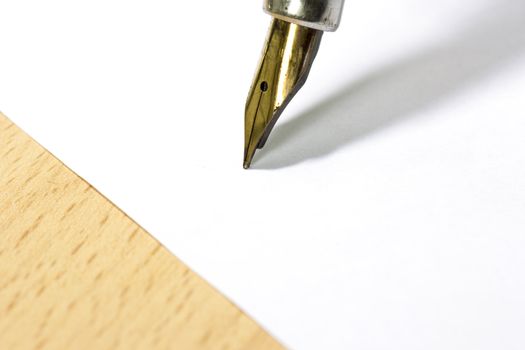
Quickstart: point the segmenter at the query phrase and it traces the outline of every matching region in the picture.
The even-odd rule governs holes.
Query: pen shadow
[[[470,87],[499,70],[512,61],[520,57],[525,52],[525,0],[500,0],[496,7],[487,8],[451,38],[434,46],[382,68],[358,81],[350,82],[339,91],[295,118],[276,126],[274,131],[264,149],[259,151],[253,169],[275,169],[289,166],[332,153],[359,138],[407,119],[423,109],[454,95],[457,91]]]

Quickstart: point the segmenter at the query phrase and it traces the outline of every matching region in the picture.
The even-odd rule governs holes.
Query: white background
[[[326,34],[307,84],[285,111],[264,150],[257,154],[251,171],[242,170],[244,104],[269,23],[259,1],[64,0],[34,1],[0,1],[0,109],[32,136],[91,183],[291,349],[525,349],[525,0],[375,0],[347,1],[340,31]]]

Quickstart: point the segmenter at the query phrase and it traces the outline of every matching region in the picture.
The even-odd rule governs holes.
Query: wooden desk
[[[175,257],[124,213],[24,133],[0,113],[0,349],[276,349],[282,347],[254,322]]]

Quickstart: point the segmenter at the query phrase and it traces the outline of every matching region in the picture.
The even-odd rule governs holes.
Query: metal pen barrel
[[[336,30],[339,26],[344,5],[344,0],[264,0],[263,8],[265,12],[276,18],[314,29],[332,32]]]

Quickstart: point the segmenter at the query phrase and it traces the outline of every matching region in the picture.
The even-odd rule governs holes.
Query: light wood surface
[[[270,349],[277,349],[282,347],[236,307],[190,270],[146,232],[93,188],[30,138],[0,113],[0,349]]]

